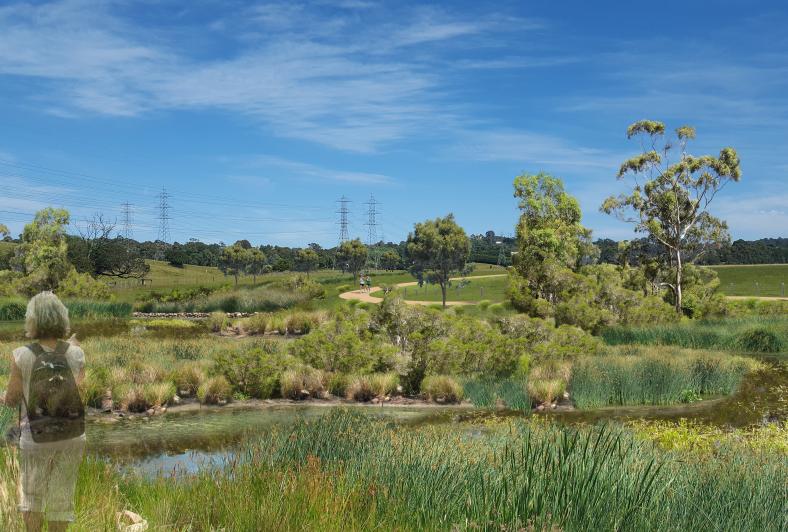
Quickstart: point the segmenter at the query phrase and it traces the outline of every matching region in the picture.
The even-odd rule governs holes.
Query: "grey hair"
[[[55,338],[60,339],[64,338],[69,334],[70,324],[68,310],[54,293],[50,291],[44,291],[31,298],[27,306],[25,318],[25,330],[27,338],[36,339]]]

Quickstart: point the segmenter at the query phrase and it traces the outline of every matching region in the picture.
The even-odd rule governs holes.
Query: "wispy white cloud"
[[[485,161],[512,161],[530,165],[561,168],[574,167],[599,168],[610,169],[623,159],[618,155],[605,150],[573,144],[559,137],[525,130],[479,130],[477,131],[465,131],[457,144],[450,149],[450,155],[458,158]]]
[[[331,169],[312,164],[290,160],[270,155],[258,155],[253,158],[251,164],[255,166],[266,168],[274,168],[289,175],[309,180],[330,181],[374,185],[385,185],[394,183],[392,178],[386,175],[375,173],[350,171]]]
[[[728,188],[725,196],[718,199],[711,207],[712,213],[726,221],[735,237],[746,238],[785,237],[785,230],[788,226],[788,194],[780,192],[774,194],[751,196],[742,196],[734,193]]]
[[[418,46],[421,54],[445,43],[462,43],[463,38],[488,32],[502,24],[494,17],[462,20],[438,8],[405,10],[401,21],[384,20],[362,25],[351,15],[334,14],[321,17],[311,5],[296,3],[271,3],[254,7],[240,17],[217,20],[210,26],[227,40],[242,39],[222,58],[196,59],[178,42],[168,42],[112,12],[112,4],[88,0],[64,0],[40,5],[13,4],[0,9],[0,74],[43,80],[38,97],[46,102],[39,107],[64,117],[77,116],[86,112],[118,116],[136,116],[151,110],[209,108],[237,112],[258,120],[277,135],[321,143],[338,149],[367,152],[454,119],[450,105],[445,105],[446,86],[429,64],[429,53],[424,60],[397,51]],[[365,3],[350,2],[347,9],[373,8]]]

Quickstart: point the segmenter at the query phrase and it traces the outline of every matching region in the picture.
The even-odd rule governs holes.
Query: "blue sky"
[[[742,160],[743,179],[718,195],[712,211],[728,221],[734,238],[788,236],[788,32],[788,10],[782,2],[713,1],[615,2],[468,2],[422,3],[333,0],[298,2],[68,0],[60,2],[3,3],[0,12],[0,217],[16,235],[34,210],[50,204],[70,208],[77,223],[96,212],[120,219],[120,202],[133,203],[134,237],[148,239],[157,237],[157,194],[165,186],[170,195],[172,240],[232,241],[245,237],[256,243],[335,245],[338,235],[335,200],[344,195],[351,199],[350,236],[365,236],[365,203],[372,193],[380,203],[378,235],[394,241],[405,237],[413,222],[453,212],[468,232],[512,233],[517,216],[511,181],[520,172],[546,171],[563,178],[569,191],[580,199],[586,223],[598,237],[631,238],[631,228],[597,211],[604,197],[623,189],[614,177],[619,164],[640,147],[625,138],[626,125],[641,118],[662,119],[671,129],[686,123],[698,127],[692,153],[717,153],[722,146],[735,146]]]

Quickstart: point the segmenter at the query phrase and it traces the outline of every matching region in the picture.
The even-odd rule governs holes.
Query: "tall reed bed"
[[[71,318],[87,319],[106,318],[124,318],[130,316],[132,312],[132,307],[129,303],[109,301],[79,300],[68,300],[63,303],[68,309]],[[0,300],[0,321],[19,321],[24,319],[27,305],[27,301],[20,299]]]
[[[463,381],[463,388],[465,396],[474,406],[482,408],[491,408],[500,405],[512,410],[529,411],[531,407],[531,399],[528,392],[527,382],[525,378],[511,377],[513,378],[476,378]]]
[[[309,301],[311,297],[308,292],[264,286],[259,288],[216,292],[183,301],[175,301],[163,302],[149,301],[138,304],[136,309],[142,312],[161,312],[165,313],[188,312],[271,312],[295,306]]]
[[[735,351],[773,353],[788,350],[788,318],[783,317],[754,317],[734,319],[700,321],[642,327],[613,327],[603,332],[603,339],[610,345],[632,344],[651,345],[671,345],[694,349],[715,349]]]
[[[130,509],[143,515],[153,527],[180,530],[556,530],[784,530],[785,490],[788,472],[783,456],[742,453],[697,457],[666,452],[618,427],[571,428],[517,421],[473,435],[450,427],[427,427],[410,431],[358,414],[335,412],[313,422],[299,421],[290,429],[266,435],[225,466],[176,477],[166,475],[152,479],[132,474],[123,477],[103,462],[87,461],[83,466],[78,489],[78,530],[103,530],[117,510]],[[19,523],[11,505],[0,510],[0,526],[13,531]],[[0,486],[8,485],[15,472],[7,467],[0,473]]]
[[[760,367],[759,363],[747,358],[721,354],[714,354],[676,349],[647,349],[630,348],[617,351],[624,354],[616,354],[580,359],[574,364],[570,381],[571,396],[578,408],[591,408],[612,405],[653,405],[679,403],[704,396],[733,393],[745,374]]]

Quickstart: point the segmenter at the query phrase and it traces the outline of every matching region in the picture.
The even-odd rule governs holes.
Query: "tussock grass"
[[[457,403],[461,402],[464,396],[464,391],[462,386],[454,378],[444,375],[427,376],[422,382],[420,387],[421,391],[426,397],[430,401],[446,403]]]
[[[528,391],[528,382],[526,378],[514,377],[505,379],[491,378],[484,378],[466,379],[463,383],[464,396],[475,406],[481,408],[492,408],[500,404],[512,410],[530,411],[531,401]]]
[[[75,319],[120,318],[125,318],[130,316],[132,312],[132,306],[128,303],[123,302],[107,301],[77,300],[67,300],[63,302],[68,309],[70,318]],[[0,301],[0,321],[17,321],[24,320],[27,304],[27,300],[21,299],[4,299]]]
[[[308,293],[266,286],[249,289],[237,289],[229,291],[219,291],[182,301],[170,301],[166,302],[148,301],[138,304],[136,308],[142,312],[161,312],[166,313],[189,312],[271,312],[305,303],[311,299]]]

